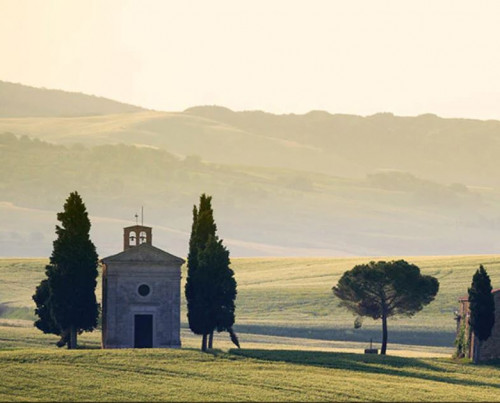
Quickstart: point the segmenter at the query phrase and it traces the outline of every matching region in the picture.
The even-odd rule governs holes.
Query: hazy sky
[[[500,1],[422,1],[379,1],[289,0],[241,1],[95,0],[0,0],[0,80],[95,94],[159,110],[182,110],[193,105],[208,104],[224,105],[236,110],[261,109],[278,113],[302,113],[314,109],[323,109],[335,113],[352,113],[365,115],[387,111],[400,115],[413,115],[430,112],[443,116],[489,118],[500,119]]]

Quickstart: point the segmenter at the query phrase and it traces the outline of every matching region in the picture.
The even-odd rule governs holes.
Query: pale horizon
[[[338,2],[334,1],[212,2],[190,1],[182,2],[113,0],[105,1],[68,1],[0,0],[0,45],[3,50],[0,80],[34,86],[95,95],[156,110],[179,111],[198,105],[219,105],[235,110],[259,110],[279,114],[302,114],[314,110],[366,116],[386,112],[401,116],[413,116],[429,113],[451,118],[500,119],[500,82],[495,75],[500,69],[500,27],[495,19],[500,13],[500,3],[493,1],[474,3],[466,1],[370,1]]]

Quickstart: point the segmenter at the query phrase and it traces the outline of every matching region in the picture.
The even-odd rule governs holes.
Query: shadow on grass
[[[228,352],[233,355],[269,361],[284,362],[294,364],[355,371],[362,373],[379,374],[421,379],[452,384],[486,387],[500,388],[500,383],[495,383],[461,379],[454,376],[454,373],[417,358],[409,358],[373,355],[364,355],[360,354],[286,350],[232,349]]]
[[[275,336],[305,338],[332,341],[342,341],[363,342],[367,343],[371,338],[375,342],[380,342],[382,334],[381,328],[364,328],[358,329],[337,327],[327,328],[319,328],[276,326],[253,324],[237,324],[235,327],[236,332]],[[389,337],[390,343],[413,345],[421,345],[447,347],[452,347],[456,336],[455,332],[443,331],[433,331],[417,329],[407,329],[393,328],[389,327]]]

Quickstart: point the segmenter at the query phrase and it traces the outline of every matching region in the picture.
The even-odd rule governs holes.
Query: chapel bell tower
[[[152,245],[152,228],[147,226],[139,225],[136,225],[124,228],[124,250],[143,244]]]

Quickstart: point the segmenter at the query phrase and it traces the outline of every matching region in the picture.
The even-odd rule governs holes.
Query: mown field
[[[339,307],[330,290],[343,272],[358,264],[368,261],[372,258],[239,258],[231,260],[238,284],[237,311],[237,331],[241,333],[333,341],[349,341],[367,344],[371,337],[376,344],[380,339],[380,323],[369,319],[365,320],[361,329],[353,329],[354,316]],[[452,349],[455,332],[454,312],[457,308],[457,298],[466,294],[473,274],[480,264],[484,265],[490,275],[494,287],[500,287],[500,255],[484,256],[408,257],[407,260],[420,266],[423,273],[437,277],[441,283],[437,299],[413,318],[390,318],[389,323],[389,342],[399,344],[433,346]],[[2,284],[0,291],[0,310],[3,306],[3,318],[33,320],[33,305],[31,297],[37,284],[44,275],[44,259],[1,259],[0,264],[0,277]],[[183,321],[185,326],[185,304],[183,300]],[[100,300],[100,285],[96,291]]]
[[[415,358],[388,356],[369,356],[361,354],[318,351],[251,348],[225,351],[215,350],[209,353],[202,353],[192,348],[141,350],[137,349],[99,350],[94,336],[82,336],[83,348],[71,351],[35,346],[45,343],[43,336],[28,329],[24,347],[21,332],[8,334],[7,327],[0,327],[0,401],[29,400],[60,401],[323,401],[500,401],[499,387],[500,366],[494,363],[478,366],[448,358]],[[5,340],[17,334],[16,346],[5,347]]]
[[[353,316],[339,309],[329,290],[344,270],[368,259],[271,259],[232,259],[239,286],[237,328],[243,349],[234,349],[226,334],[216,334],[214,352],[202,353],[197,350],[200,340],[184,327],[181,334],[183,349],[123,350],[100,350],[100,330],[79,336],[79,350],[70,351],[54,347],[57,337],[43,334],[33,327],[31,294],[42,277],[45,259],[4,259],[0,261],[0,299],[3,309],[0,325],[0,401],[30,400],[169,401],[413,401],[500,401],[500,362],[475,366],[468,361],[451,360],[452,344],[444,344],[438,337],[453,335],[454,326],[453,315],[457,296],[465,294],[473,272],[480,263],[486,266],[495,284],[499,282],[500,256],[470,256],[466,257],[442,257],[408,258],[425,272],[440,278],[441,291],[435,302],[413,319],[391,320],[388,357],[361,354],[370,335],[380,336],[379,323],[364,322],[367,329],[352,330]],[[418,342],[436,337],[429,346]],[[405,343],[400,345],[396,337],[402,338]]]

